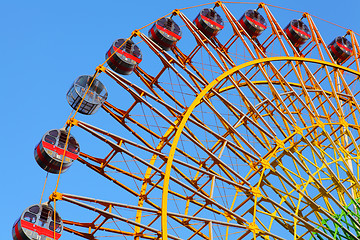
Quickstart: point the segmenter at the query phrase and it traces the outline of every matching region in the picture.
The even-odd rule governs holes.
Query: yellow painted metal
[[[56,200],[62,200],[62,194],[58,192],[54,191],[50,196],[49,198],[51,201]]]
[[[146,180],[142,186],[140,194],[141,198],[139,200],[138,204],[141,208],[142,207],[144,202],[144,198],[142,197],[146,192],[147,187],[147,183]],[[168,129],[164,136],[164,137],[158,146],[158,149],[162,148],[165,144],[165,140],[167,139],[167,136],[171,134],[174,130],[174,128],[172,127]],[[136,216],[136,222],[140,223],[141,221],[142,211],[140,210],[138,210]],[[145,174],[145,178],[143,179],[147,179],[150,177],[152,170],[151,168],[148,168]],[[151,159],[150,164],[153,165],[158,157],[158,156],[154,154]],[[135,229],[135,233],[139,233],[140,231],[140,227],[136,226]]]
[[[299,205],[301,201],[307,194],[308,185],[314,184],[315,180],[321,182],[329,179],[320,177],[321,170],[329,169],[329,165],[339,162],[344,162],[353,160],[359,162],[359,155],[357,158],[348,153],[347,149],[344,147],[345,143],[343,135],[346,135],[354,144],[358,139],[353,139],[349,128],[356,129],[360,134],[360,129],[358,126],[358,120],[354,119],[355,124],[346,124],[346,118],[343,114],[341,107],[342,102],[347,102],[350,108],[359,111],[359,107],[352,95],[351,101],[347,95],[351,90],[345,89],[342,94],[334,87],[342,81],[346,83],[342,72],[352,73],[359,76],[359,72],[352,70],[348,68],[335,64],[323,40],[309,14],[305,13],[302,15],[308,19],[312,33],[312,40],[314,44],[313,48],[317,47],[321,60],[303,58],[299,57],[289,57],[289,53],[285,44],[288,43],[293,51],[295,56],[305,56],[297,51],[296,51],[286,36],[284,41],[283,31],[265,4],[261,2],[258,6],[265,10],[270,21],[273,32],[268,38],[272,41],[276,40],[280,40],[280,47],[288,57],[267,58],[264,46],[252,39],[248,35],[220,0],[214,4],[217,6],[221,6],[229,20],[230,23],[234,29],[234,35],[240,39],[244,45],[244,49],[248,51],[250,56],[244,56],[255,60],[240,65],[229,70],[210,83],[205,78],[192,62],[192,57],[201,49],[198,44],[189,56],[188,56],[175,47],[173,51],[176,52],[177,58],[184,66],[179,66],[183,69],[186,69],[185,65],[194,70],[201,80],[207,84],[203,90],[200,83],[192,76],[189,77],[194,81],[194,84],[200,93],[188,109],[186,109],[186,104],[183,104],[174,97],[170,99],[174,101],[176,106],[179,106],[180,111],[186,111],[182,114],[175,114],[171,110],[167,109],[176,120],[173,122],[176,126],[170,126],[164,135],[158,135],[145,125],[140,122],[131,122],[141,128],[160,141],[156,148],[146,142],[146,138],[136,132],[128,126],[122,123],[125,128],[133,133],[135,137],[145,144],[149,148],[162,152],[163,147],[169,145],[167,138],[171,139],[174,132],[176,129],[176,134],[171,147],[169,160],[168,158],[164,178],[164,186],[157,185],[162,181],[154,182],[151,181],[151,177],[154,175],[151,167],[148,167],[144,176],[138,176],[129,172],[126,172],[111,165],[103,164],[101,166],[109,168],[132,178],[137,181],[144,182],[139,193],[129,188],[125,187],[126,191],[134,194],[138,199],[138,205],[143,206],[148,193],[155,188],[163,190],[162,209],[157,205],[147,201],[153,208],[157,208],[162,215],[161,219],[162,227],[163,239],[167,239],[167,221],[169,217],[167,214],[168,202],[167,195],[171,194],[186,202],[185,209],[185,215],[192,211],[191,204],[194,203],[201,208],[199,211],[205,208],[217,214],[224,214],[227,218],[228,223],[234,219],[229,213],[223,213],[199,202],[195,202],[193,199],[187,198],[186,194],[182,195],[169,189],[171,181],[170,175],[171,169],[175,170],[185,181],[194,182],[203,177],[200,170],[204,169],[208,170],[216,176],[220,176],[211,167],[207,169],[206,165],[199,161],[189,154],[176,147],[180,141],[179,138],[183,132],[191,132],[186,123],[196,107],[202,103],[210,104],[209,108],[213,107],[210,100],[216,94],[210,90],[215,86],[222,86],[221,83],[225,78],[230,77],[234,73],[244,68],[258,66],[258,70],[254,75],[262,73],[266,80],[262,81],[257,80],[245,79],[245,82],[238,85],[233,81],[232,85],[215,90],[219,93],[223,93],[234,88],[246,86],[250,81],[255,85],[268,84],[271,91],[275,90],[274,85],[280,86],[283,90],[287,88],[291,89],[293,87],[302,89],[306,103],[304,107],[308,108],[309,114],[313,114],[310,120],[311,122],[308,127],[301,128],[297,126],[292,126],[295,132],[290,132],[290,123],[285,122],[286,129],[281,129],[281,124],[277,123],[273,117],[274,124],[286,137],[282,139],[275,138],[275,147],[270,146],[272,142],[264,135],[256,139],[263,147],[269,151],[265,156],[261,156],[257,162],[242,156],[234,151],[235,156],[250,166],[249,172],[245,173],[245,179],[251,178],[256,174],[261,174],[260,179],[265,179],[264,174],[265,170],[272,171],[272,166],[270,162],[275,160],[283,152],[292,150],[304,164],[306,171],[310,173],[310,166],[316,167],[317,171],[304,178],[300,173],[301,167],[293,160],[295,169],[288,169],[283,165],[281,161],[277,161],[275,164],[284,170],[287,179],[294,183],[298,180],[300,184],[294,184],[293,188],[286,188],[284,179],[280,179],[279,183],[284,189],[276,188],[276,186],[272,186],[275,193],[282,195],[280,204],[275,211],[271,213],[263,208],[262,203],[257,200],[264,196],[260,193],[260,187],[265,183],[260,180],[255,187],[251,186],[249,191],[254,198],[249,198],[245,201],[254,201],[253,210],[248,210],[253,216],[253,222],[247,224],[248,232],[253,234],[254,240],[259,232],[259,226],[270,232],[273,221],[282,221],[284,229],[289,224],[294,224],[295,231],[294,238],[296,238],[297,227],[305,224],[296,217],[302,210]],[[307,83],[306,74],[300,73],[302,68],[306,68],[304,62],[309,62],[318,64],[320,69],[324,68],[326,73],[325,79],[331,82],[331,91],[322,89],[314,78],[315,83],[313,86],[305,85]],[[349,166],[345,164],[345,167],[337,166],[337,170],[334,174],[329,174],[328,178],[333,180],[333,189],[318,189],[322,193],[315,198],[323,197],[330,213],[335,214],[328,200],[327,190],[341,193],[336,200],[339,199],[342,204],[344,203],[343,194],[348,194],[346,189],[339,183],[340,179],[335,179],[340,175],[340,171],[349,172],[350,170]],[[322,92],[328,98],[327,101],[332,105],[328,99],[334,97],[338,108],[332,107],[335,113],[339,115],[339,123],[325,123],[331,120],[326,108],[320,103],[320,107],[313,103],[315,98],[320,99],[319,95],[312,99],[306,90],[313,90],[314,88]],[[185,172],[180,172],[173,164],[174,156],[177,151],[187,158],[191,159],[197,165],[199,169],[193,179],[186,176]],[[293,138],[297,136],[303,137],[307,134],[314,134],[315,139],[311,146],[313,149],[317,149],[320,153],[320,157],[316,156],[315,151],[312,151],[312,156],[305,156],[298,150],[298,146],[293,142]],[[273,61],[284,61],[284,66],[290,62],[291,66],[291,71],[300,83],[293,83],[285,80],[286,76],[282,76],[282,73],[274,67],[270,67],[270,72],[265,69],[268,65],[269,67]],[[335,140],[331,142],[330,146],[325,146],[334,150],[333,156],[329,152],[321,150],[321,140],[317,139],[318,135],[323,134],[329,139],[331,139],[326,131],[326,127],[330,127],[334,133],[334,129],[341,127],[341,132],[339,136],[335,136]],[[164,101],[155,90],[157,86],[153,87],[158,77],[152,77],[145,72],[141,72],[139,67],[135,72],[155,96],[160,101]],[[227,131],[222,137],[232,137],[235,144],[241,147],[241,142],[231,130],[231,126],[229,126],[222,116],[217,116],[223,128]],[[218,158],[220,159],[225,148],[231,149],[227,144],[218,138],[217,141],[209,150],[214,154],[221,148]],[[293,220],[288,219],[281,215],[280,210],[283,203],[289,204],[296,214],[293,216]],[[348,32],[351,36],[354,50],[358,50],[353,53],[357,66],[357,70],[359,71],[359,65],[357,56],[360,51],[355,37],[353,32],[349,30]],[[220,43],[214,50],[218,51],[220,49],[222,55],[220,59],[226,69],[228,69],[224,60],[227,56],[231,60],[230,56]],[[194,232],[192,236],[198,235],[201,236],[201,229],[207,225],[205,224],[199,229],[190,227],[185,224],[179,218],[174,220],[181,224]],[[122,119],[116,119],[120,122],[126,120],[133,120],[128,116],[141,99],[136,99],[134,104],[124,115]],[[236,192],[231,205],[230,210],[235,209],[234,212],[240,208],[242,203],[236,207],[235,203],[237,198],[241,191],[238,187],[235,186]],[[136,239],[143,237],[139,226],[134,226],[134,233],[128,233],[124,235],[132,236]],[[271,222],[269,226],[265,226],[261,221],[260,214],[271,216]],[[279,95],[275,94],[275,101],[278,105],[276,106],[281,106],[285,109],[289,107],[284,103]],[[235,180],[229,171],[223,166],[219,165],[220,170],[232,181]],[[174,59],[168,59],[167,66],[166,63],[158,75],[162,75],[168,67],[175,63]],[[116,184],[123,187],[122,183],[97,170],[98,173],[111,180]],[[79,122],[73,116],[68,122],[68,126],[78,126]],[[315,111],[319,108],[325,113],[326,120],[323,122],[320,117]],[[350,176],[353,185],[359,189],[358,176]],[[259,117],[267,117],[272,118],[272,112],[265,109],[265,113],[258,114]],[[225,106],[232,112],[232,114],[240,120],[239,114],[233,109],[231,104]],[[154,167],[155,161],[160,157],[155,153],[148,163]],[[136,217],[136,222],[140,223],[143,212],[142,210],[137,210]],[[205,144],[200,141],[200,138],[196,137],[194,133],[190,133],[193,137],[195,142],[197,142],[204,147]],[[97,73],[104,72],[107,70],[102,64],[96,68]],[[141,36],[142,33],[136,29],[131,36]],[[104,108],[112,117],[116,118],[116,114],[112,113],[109,108]],[[213,223],[209,222],[209,237],[211,240],[213,234],[210,227]],[[287,110],[283,110],[294,120],[292,111]],[[61,197],[54,192],[53,200],[60,200]],[[324,61],[326,53],[333,63]],[[175,10],[169,14],[178,15],[182,12]],[[318,218],[318,222],[321,222],[322,218],[316,211],[315,214]],[[138,98],[143,98],[145,93],[141,91]],[[254,109],[245,104],[250,113]],[[241,123],[235,127],[243,126],[247,128],[246,124]],[[140,77],[138,71],[143,74],[147,77]],[[294,114],[300,114],[299,118],[302,119],[300,110]],[[261,102],[260,98],[253,92],[258,101]],[[251,43],[255,49],[255,53],[252,52]],[[147,189],[149,185],[153,186],[148,192]],[[266,240],[270,236],[262,235]],[[201,191],[201,187],[196,186],[195,188]],[[276,71],[280,74],[270,75]],[[320,226],[318,223],[312,222],[316,226]],[[332,79],[331,73],[334,73],[334,79]],[[294,197],[298,191],[299,197]],[[334,69],[330,72],[327,67]],[[356,151],[359,152],[358,146],[356,145]],[[213,191],[214,186],[212,184],[211,191]],[[347,88],[347,84],[344,84],[344,88]],[[209,197],[212,198],[212,194],[210,192]],[[229,239],[228,233],[225,239]],[[329,161],[322,159],[326,157]],[[252,129],[247,129],[250,133]],[[248,77],[245,73],[244,78]],[[311,72],[307,72],[307,74],[312,74]],[[91,226],[88,231],[91,232]],[[152,221],[156,222],[157,218]],[[269,38],[273,36],[273,40]],[[356,116],[354,112],[352,116]],[[202,44],[203,48],[206,45]],[[255,59],[264,57],[262,59]],[[314,205],[313,208],[318,207]],[[313,229],[308,228],[309,231]],[[108,229],[105,231],[112,231]],[[107,163],[110,163],[110,159]],[[358,175],[360,171],[357,171]],[[169,95],[167,92],[165,94]],[[213,183],[215,178],[214,176]]]
[[[170,175],[175,154],[178,143],[183,130],[189,118],[196,106],[200,104],[202,100],[209,91],[217,84],[230,75],[244,68],[254,65],[268,62],[281,61],[291,61],[315,63],[325,66],[328,66],[342,70],[352,73],[360,77],[360,72],[354,70],[343,66],[328,62],[316,59],[305,58],[297,57],[272,57],[268,58],[259,59],[247,62],[233,68],[229,70],[222,74],[211,82],[200,92],[196,98],[189,107],[185,113],[177,129],[173,140],[168,159],[165,172],[164,178],[164,182],[162,198],[162,211],[161,213],[162,237],[164,240],[168,240],[167,222],[168,196],[170,179]],[[254,233],[257,231],[255,227],[252,226],[251,228]],[[321,122],[319,119],[318,122],[321,126]]]

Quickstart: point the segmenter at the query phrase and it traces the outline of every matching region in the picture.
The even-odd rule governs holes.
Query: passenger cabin
[[[90,115],[95,113],[102,105],[106,100],[108,95],[107,91],[105,87],[99,80],[95,78],[94,81],[92,76],[84,75],[76,79],[67,93],[67,100],[70,106],[75,110],[79,108],[78,112],[83,114]],[[85,95],[86,92],[86,97]]]
[[[345,62],[352,54],[352,46],[351,42],[344,37],[340,36],[337,36],[328,46],[328,48],[334,60],[339,64],[341,64]]]
[[[72,164],[74,160],[78,159],[80,148],[79,150],[79,145],[75,138],[70,134],[66,149],[64,151],[67,137],[67,132],[62,129],[54,129],[49,131],[44,135],[39,143],[35,148],[34,154],[36,161],[39,165],[43,169],[48,172],[56,174],[60,172],[61,163],[64,157],[61,173],[65,172]]]
[[[247,10],[239,20],[239,22],[244,29],[250,36],[251,38],[255,38],[257,37],[267,28],[267,24],[265,18],[256,10]]]
[[[170,50],[171,48],[175,46],[177,42],[181,39],[181,31],[180,27],[176,24],[172,18],[168,17],[166,18],[162,18],[155,22],[151,29],[149,30],[148,34],[150,39],[151,39],[156,43],[163,49],[166,51]]]
[[[50,205],[46,204],[38,204],[29,207],[22,213],[19,219],[15,222],[13,226],[12,231],[13,240],[58,240],[62,234],[63,228],[63,224],[62,220],[56,212],[54,220],[54,210]]]
[[[224,27],[224,23],[221,17],[214,9],[210,8],[210,9],[206,8],[201,10],[197,17],[195,18],[193,22],[197,27],[206,37],[211,38],[215,37]]]
[[[115,41],[107,52],[105,56],[107,60],[108,66],[114,71],[120,74],[124,75],[128,75],[132,73],[134,69],[142,60],[142,55],[139,47],[131,40],[119,39]]]
[[[294,20],[293,20],[286,26],[284,30],[287,36],[294,46],[294,47],[298,48],[304,44],[307,40],[311,38],[310,31],[306,24],[301,21],[301,20],[296,19]]]

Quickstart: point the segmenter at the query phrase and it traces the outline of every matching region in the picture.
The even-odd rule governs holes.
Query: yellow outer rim
[[[258,59],[244,63],[233,68],[225,72],[215,79],[204,88],[186,111],[176,131],[169,154],[168,158],[164,177],[164,181],[162,199],[161,225],[162,227],[162,240],[168,240],[167,227],[167,206],[169,186],[170,175],[172,167],[174,157],[178,142],[182,132],[188,119],[197,105],[198,105],[203,97],[218,83],[228,76],[244,68],[254,65],[262,63],[277,61],[297,61],[315,63],[335,68],[349,72],[354,74],[360,76],[360,72],[354,70],[343,66],[328,62],[316,59],[305,58],[297,57],[272,57],[266,58]]]

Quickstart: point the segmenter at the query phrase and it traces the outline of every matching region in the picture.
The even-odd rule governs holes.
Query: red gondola
[[[208,9],[206,8],[201,10],[197,17],[195,18],[193,22],[199,29],[202,33],[209,38],[211,38],[217,35],[224,27],[224,23],[220,15],[213,9]]]
[[[13,240],[58,240],[61,236],[63,229],[63,224],[62,220],[56,212],[55,221],[56,223],[54,224],[54,212],[53,208],[49,205],[45,204],[38,204],[29,207],[22,213],[19,219],[15,222],[13,226],[12,231]],[[55,237],[54,234],[54,227],[55,225]]]
[[[256,10],[247,10],[239,20],[239,21],[241,25],[244,29],[252,38],[256,38],[257,37],[267,28],[267,24],[264,17]]]
[[[179,26],[174,22],[172,18],[162,18],[157,21],[154,24],[148,33],[150,39],[151,39],[155,42],[166,51],[170,50],[171,48],[175,46],[177,41],[181,40],[181,30]]]
[[[37,162],[41,168],[48,172],[57,174],[60,170],[61,163],[65,153],[65,156],[62,168],[61,173],[65,172],[79,156],[79,145],[74,137],[70,134],[69,138],[66,151],[64,151],[66,141],[67,137],[67,132],[62,129],[55,129],[47,132],[43,137],[40,142],[35,148],[34,154]]]
[[[306,24],[304,23],[300,20],[294,19],[296,20],[293,20],[285,27],[284,32],[285,30],[287,36],[295,47],[299,47],[304,44],[307,40],[311,38],[310,33],[310,31]]]
[[[328,46],[328,48],[334,60],[340,64],[344,63],[352,54],[352,45],[350,41],[348,41],[345,37],[337,36]]]
[[[92,76],[83,75],[77,78],[69,90],[67,94],[67,100],[69,104],[74,110],[78,110],[78,112],[83,114],[90,115],[95,113],[102,105],[106,101],[108,94],[106,89],[104,85],[97,79],[93,80]],[[81,106],[79,108],[80,102]],[[89,89],[90,83],[91,85]],[[85,95],[86,92],[86,97]]]
[[[127,75],[131,74],[136,66],[142,61],[142,55],[139,47],[131,40],[126,41],[126,39],[117,39],[112,45],[106,54],[105,57],[110,68],[116,72],[120,74]]]

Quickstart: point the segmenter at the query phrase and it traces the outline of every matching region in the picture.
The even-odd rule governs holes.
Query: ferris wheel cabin
[[[114,71],[120,74],[124,75],[128,75],[132,73],[134,69],[142,60],[142,55],[139,47],[131,40],[121,39],[117,39],[112,45],[106,54],[105,57],[110,68]]]
[[[39,165],[43,169],[48,172],[56,174],[60,172],[60,169],[63,158],[64,158],[63,164],[61,169],[61,173],[65,172],[79,156],[79,145],[75,138],[70,134],[66,149],[65,147],[67,136],[67,131],[60,129],[54,129],[47,132],[42,138],[39,144],[35,148],[34,154],[36,161]]]
[[[264,17],[256,10],[247,10],[239,20],[239,21],[241,25],[244,29],[250,36],[251,38],[255,38],[259,36],[267,27],[267,24]]]
[[[352,54],[352,46],[351,42],[344,37],[338,36],[328,45],[328,48],[332,56],[336,62],[340,64],[345,62]]]
[[[310,33],[310,31],[307,25],[300,20],[296,19],[294,19],[286,26],[284,30],[287,36],[295,47],[297,47],[297,48],[303,45],[307,40],[311,38]]]
[[[224,27],[224,23],[222,18],[221,17],[215,10],[211,8],[211,9],[206,8],[201,10],[197,17],[195,18],[193,22],[203,34],[209,38],[215,37]]]
[[[67,94],[67,100],[69,104],[74,110],[78,110],[78,112],[84,114],[89,115],[93,114],[100,108],[107,98],[108,94],[106,89],[104,85],[97,79],[87,75],[82,75],[75,80],[73,84],[69,90]]]
[[[151,29],[150,29],[148,34],[150,39],[151,39],[155,42],[162,48],[166,51],[170,50],[171,48],[175,46],[177,41],[178,42],[181,38],[181,30],[179,26],[172,20],[174,19],[167,17],[169,18],[162,18],[155,22]]]
[[[21,215],[19,219],[15,222],[13,226],[12,231],[13,240],[58,240],[61,236],[63,229],[63,224],[62,220],[56,212],[55,221],[54,220],[54,212],[53,208],[49,205],[45,204],[36,204],[38,205],[33,205],[26,209]]]

